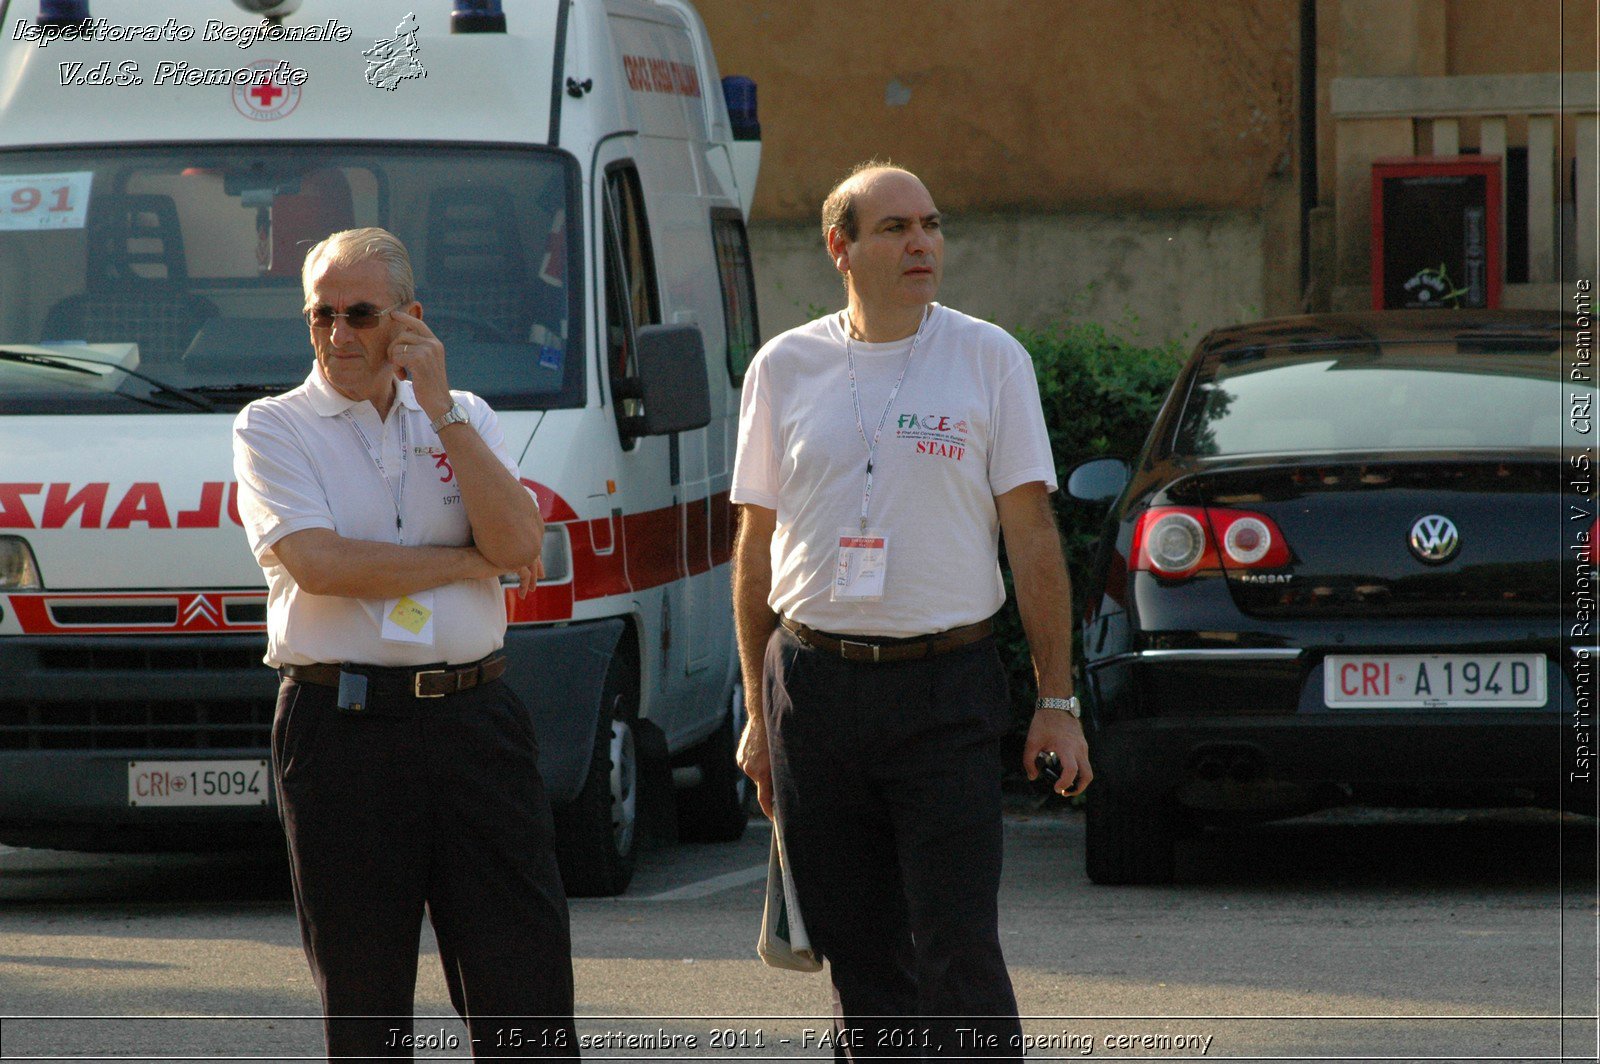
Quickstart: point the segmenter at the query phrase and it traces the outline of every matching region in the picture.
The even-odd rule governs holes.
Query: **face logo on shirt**
[[[969,424],[966,419],[950,415],[931,413],[908,413],[897,416],[896,439],[914,441],[914,454],[962,461],[968,449]]]
[[[416,445],[413,449],[413,453],[419,457],[425,457],[434,459],[435,469],[441,471],[442,475],[438,478],[440,483],[451,483],[454,478],[453,468],[448,459],[447,452],[431,446]]]

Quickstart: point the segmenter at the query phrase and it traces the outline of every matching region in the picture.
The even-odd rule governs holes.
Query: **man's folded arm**
[[[270,550],[285,567],[302,590],[310,594],[359,598],[393,598],[459,581],[496,576],[502,571],[473,547],[409,546],[347,538],[327,528],[310,528],[290,533],[271,545]]]

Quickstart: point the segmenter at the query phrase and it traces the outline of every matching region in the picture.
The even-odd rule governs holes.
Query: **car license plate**
[[[1446,708],[1492,707],[1509,708],[1544,706],[1546,699],[1546,664],[1542,654],[1516,655],[1392,655],[1328,656],[1324,666],[1325,703],[1332,708],[1371,706],[1389,708],[1431,707]]]
[[[204,806],[258,806],[268,804],[271,776],[265,759],[245,760],[130,761],[128,768],[128,801],[130,806],[145,807]]]

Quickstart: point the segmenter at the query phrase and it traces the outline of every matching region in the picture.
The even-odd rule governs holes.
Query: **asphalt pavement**
[[[1178,884],[1164,887],[1096,888],[1082,874],[1082,814],[1018,799],[1009,815],[1001,929],[1034,1059],[1439,1060],[1596,1059],[1596,822],[1537,811],[1412,813],[1347,811],[1278,824],[1208,832],[1181,845]],[[318,1059],[317,1001],[299,945],[283,858],[277,849],[224,855],[82,855],[0,848],[0,1059]],[[767,969],[755,958],[769,831],[757,820],[739,843],[721,846],[655,845],[646,850],[627,896],[571,902],[580,1032],[589,1060],[830,1058],[831,997],[826,978]],[[451,1013],[431,935],[424,931],[417,994],[418,1059],[465,1059],[465,1029]]]

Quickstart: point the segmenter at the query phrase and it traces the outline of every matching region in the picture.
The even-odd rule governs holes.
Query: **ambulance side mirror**
[[[710,397],[702,334],[698,325],[646,325],[637,331],[637,377],[615,381],[613,390],[615,397],[639,399],[643,409],[642,415],[622,418],[621,428],[624,435],[634,437],[665,435],[705,427],[710,421]]]

